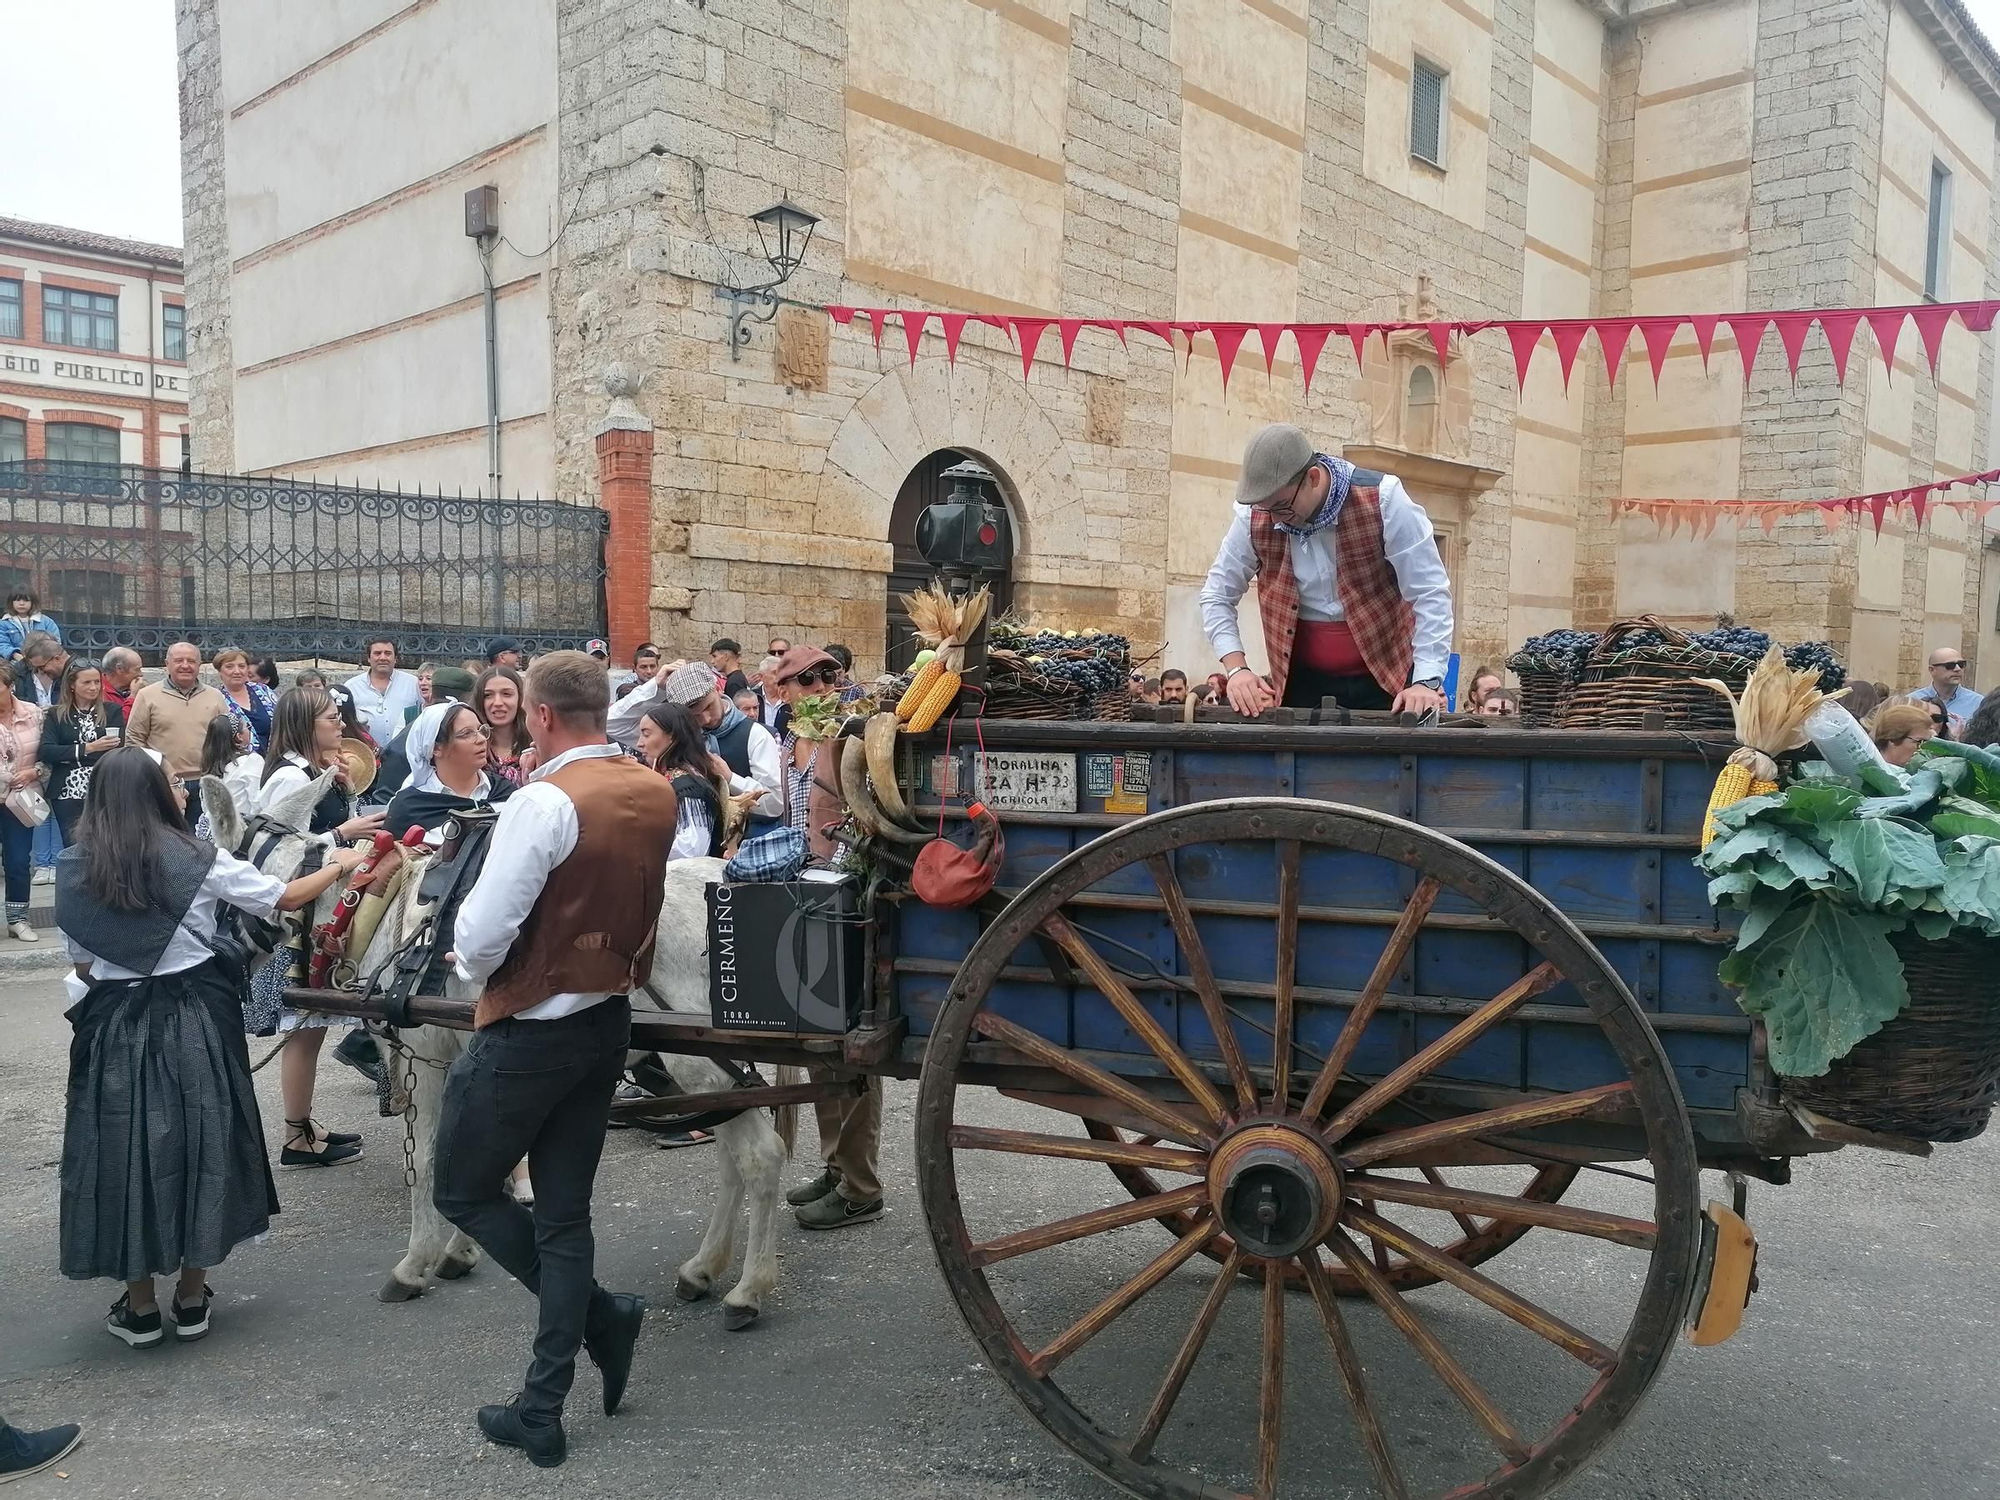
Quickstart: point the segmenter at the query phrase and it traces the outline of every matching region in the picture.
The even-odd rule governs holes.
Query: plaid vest
[[[1337,593],[1358,650],[1378,685],[1392,696],[1407,685],[1414,654],[1414,609],[1401,595],[1398,580],[1386,557],[1378,486],[1360,482],[1367,471],[1357,471],[1334,527]],[[1290,536],[1278,530],[1268,512],[1258,510],[1251,514],[1251,539],[1258,562],[1258,599],[1271,679],[1282,702],[1299,618],[1299,598],[1290,553]]]

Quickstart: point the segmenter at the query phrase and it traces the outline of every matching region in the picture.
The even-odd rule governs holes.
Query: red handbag
[[[963,849],[941,836],[923,845],[912,868],[911,887],[920,900],[934,907],[957,909],[973,905],[994,887],[1004,856],[1004,840],[997,817],[982,803],[975,801],[967,809],[975,834],[972,849]]]

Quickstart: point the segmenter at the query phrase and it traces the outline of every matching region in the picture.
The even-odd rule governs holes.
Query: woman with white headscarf
[[[388,805],[385,830],[398,839],[413,825],[435,832],[455,813],[504,799],[513,789],[510,784],[490,778],[485,771],[489,730],[470,706],[449,701],[425,709],[411,725],[406,738],[406,752],[410,768],[409,778]]]

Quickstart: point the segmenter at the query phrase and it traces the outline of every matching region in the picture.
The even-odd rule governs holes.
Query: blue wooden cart
[[[1744,1296],[1742,1257],[1729,1287],[1709,1286],[1717,1222],[1697,1198],[1701,1166],[1783,1181],[1789,1156],[1818,1149],[1781,1107],[1754,1028],[1716,976],[1730,937],[1691,861],[1716,768],[1729,747],[1665,734],[988,721],[979,747],[932,738],[907,750],[900,780],[921,824],[981,793],[1003,822],[1006,859],[994,895],[976,911],[893,901],[873,931],[871,1002],[853,1052],[908,1030],[879,1068],[921,1077],[916,1149],[925,1210],[945,1277],[987,1358],[1042,1425],[1117,1486],[1147,1497],[1322,1493],[1327,1444],[1349,1458],[1351,1493],[1526,1500],[1572,1476],[1630,1413],[1705,1295]],[[1573,1257],[1595,1320],[1566,1314],[1537,1255],[1535,1296],[1477,1268],[1532,1230]],[[1255,1441],[1225,1442],[1213,1364],[1254,1360]],[[1465,1422],[1473,1451],[1445,1460],[1435,1439],[1403,1440],[1397,1400],[1446,1405]],[[1473,1312],[1555,1361],[1482,1370],[1492,1353],[1452,1335]],[[1049,1205],[983,1187],[1000,1155],[1043,1158]],[[1083,1309],[1050,1310],[1053,1262],[1091,1267],[1104,1283]],[[1233,1286],[1256,1287],[1257,1327],[1226,1352],[1210,1347]],[[1381,1358],[1363,1351],[1362,1321],[1344,1297],[1365,1299],[1403,1342]],[[1314,1340],[1295,1329],[1287,1400],[1287,1291]],[[1628,1294],[1609,1327],[1599,1303],[1608,1286]],[[1123,1266],[1079,1258],[1134,1241]],[[1310,1472],[1289,1466],[1295,1438]]]

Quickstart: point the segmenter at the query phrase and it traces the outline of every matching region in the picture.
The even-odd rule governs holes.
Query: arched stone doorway
[[[895,557],[887,584],[885,670],[902,671],[919,648],[901,596],[926,587],[933,574],[915,546],[916,519],[930,506],[947,499],[952,485],[941,477],[946,470],[969,459],[994,471],[995,487],[1008,514],[1015,556],[1022,548],[1018,511],[1003,475],[990,463],[974,452],[948,448],[929,454],[909,472],[896,495],[891,514],[889,537]],[[993,598],[988,617],[1003,613],[1012,601],[1012,557],[1008,571],[991,580]]]

